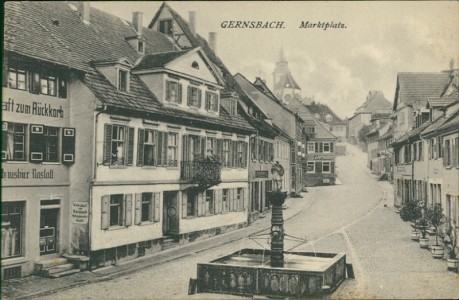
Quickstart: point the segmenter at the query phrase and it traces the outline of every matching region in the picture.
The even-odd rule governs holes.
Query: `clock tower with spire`
[[[301,97],[301,89],[291,74],[288,66],[288,62],[285,57],[283,46],[281,46],[279,57],[273,74],[273,92],[278,99],[287,104],[292,100],[295,95]]]

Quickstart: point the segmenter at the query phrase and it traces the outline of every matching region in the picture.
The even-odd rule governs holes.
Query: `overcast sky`
[[[282,44],[292,73],[302,90],[302,96],[313,97],[318,101],[327,104],[342,118],[351,116],[357,107],[363,103],[369,90],[382,90],[387,99],[392,102],[394,97],[397,72],[436,72],[449,69],[450,58],[454,58],[456,69],[459,64],[459,1],[437,2],[278,2],[209,2],[179,2],[169,1],[169,5],[188,21],[188,11],[195,11],[197,15],[197,32],[206,39],[209,32],[217,32],[217,53],[233,74],[240,72],[251,81],[261,74],[272,88],[272,74]],[[130,21],[133,11],[140,11],[144,13],[144,25],[147,26],[162,2],[124,2],[92,2],[91,5]],[[284,21],[284,29],[226,29],[221,27],[222,21]],[[299,28],[302,21],[311,23],[324,22],[340,22],[346,24],[347,29],[309,29]]]

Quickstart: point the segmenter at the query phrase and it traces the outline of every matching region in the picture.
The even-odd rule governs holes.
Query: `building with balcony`
[[[165,34],[142,27],[142,13],[135,12],[130,22],[90,7],[87,1],[79,5],[63,2],[11,2],[5,5],[5,48],[2,117],[3,142],[2,147],[2,271],[5,278],[32,274],[36,265],[42,267],[50,261],[73,259],[86,262],[86,267],[94,268],[145,255],[162,249],[169,243],[184,243],[246,225],[248,216],[248,152],[249,137],[257,134],[233,96],[222,93],[226,85],[223,76],[200,46],[183,49]]]

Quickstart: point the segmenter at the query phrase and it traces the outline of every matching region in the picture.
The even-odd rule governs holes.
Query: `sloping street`
[[[308,239],[308,243],[300,245],[287,241],[286,250],[296,246],[298,251],[346,252],[348,262],[353,264],[356,279],[347,279],[331,296],[335,299],[362,298],[457,298],[459,294],[459,278],[457,274],[446,271],[446,261],[432,259],[430,252],[419,248],[418,244],[411,241],[409,236],[410,226],[402,221],[392,208],[391,184],[379,181],[365,168],[365,154],[353,146],[348,145],[348,155],[339,157],[337,161],[339,178],[342,184],[329,187],[315,187],[303,195],[304,199],[293,199],[289,201],[309,201],[306,209],[286,222],[286,232],[291,235]],[[196,277],[196,263],[209,261],[236,251],[242,248],[261,248],[258,244],[247,238],[244,238],[219,247],[195,252],[193,255],[148,268],[129,275],[102,282],[81,286],[46,296],[38,299],[100,299],[189,298],[193,299],[238,298],[234,296],[209,294],[188,295],[188,280]],[[205,242],[211,244],[212,238]],[[238,230],[243,235],[245,230]]]

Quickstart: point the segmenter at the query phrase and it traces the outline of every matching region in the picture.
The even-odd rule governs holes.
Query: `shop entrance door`
[[[164,227],[164,234],[179,234],[179,225],[178,202],[178,191],[165,191],[163,195],[164,195],[164,224],[163,229]]]
[[[59,210],[58,208],[46,209],[42,208],[40,216],[40,231],[39,235],[40,235],[39,243],[40,249],[40,255],[48,254],[57,252],[57,248],[58,242],[57,240],[58,236],[58,224]]]

